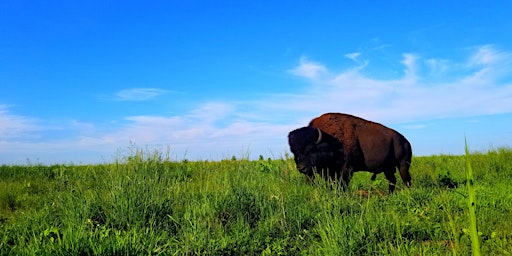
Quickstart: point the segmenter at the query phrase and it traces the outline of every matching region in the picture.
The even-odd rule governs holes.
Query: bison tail
[[[411,185],[411,176],[409,171],[410,167],[410,161],[402,161],[400,165],[399,166],[399,170],[401,178],[404,184],[408,187],[412,186]]]

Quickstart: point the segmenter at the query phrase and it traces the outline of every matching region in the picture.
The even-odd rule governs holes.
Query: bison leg
[[[390,170],[387,170],[383,173],[385,173],[385,176],[389,183],[389,192],[390,194],[394,192],[396,185],[396,178],[394,174],[394,168]]]
[[[346,191],[346,187],[347,188],[352,177],[353,172],[352,171],[351,169],[344,169],[341,173],[341,179],[340,179],[343,191]]]

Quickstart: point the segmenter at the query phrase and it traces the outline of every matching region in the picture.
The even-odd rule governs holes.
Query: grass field
[[[122,157],[112,164],[90,165],[54,165],[0,166],[0,255],[309,255],[468,255],[472,253],[470,208],[466,178],[466,156],[445,156],[413,157],[411,189],[405,189],[400,180],[396,193],[388,196],[386,180],[381,173],[375,182],[370,181],[371,173],[356,172],[347,192],[342,192],[318,178],[312,185],[297,171],[292,158],[250,161],[246,159],[233,159],[214,162],[202,161],[169,161],[166,152],[135,150],[130,156]],[[476,195],[476,222],[481,255],[512,255],[512,149],[502,148],[483,153],[472,153],[469,158],[475,180],[471,183]]]

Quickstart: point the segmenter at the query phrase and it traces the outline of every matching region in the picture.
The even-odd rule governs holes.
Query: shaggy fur
[[[306,175],[310,179],[314,178],[315,172],[327,179],[332,179],[341,175],[341,168],[343,163],[342,144],[335,138],[317,128],[309,127],[303,127],[290,132],[288,136],[288,140],[291,152],[294,154],[294,158],[298,171]]]

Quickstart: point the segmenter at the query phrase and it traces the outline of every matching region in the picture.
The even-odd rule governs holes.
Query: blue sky
[[[20,1],[0,1],[0,164],[53,163],[103,163],[128,155],[133,147],[169,151],[172,159],[215,160],[239,156],[279,158],[288,152],[287,135],[289,131],[307,125],[311,119],[325,112],[349,113],[382,123],[401,132],[411,141],[415,155],[462,154],[466,137],[471,151],[483,151],[512,144],[512,5],[509,1],[219,1],[154,1],[142,4],[138,1]]]

